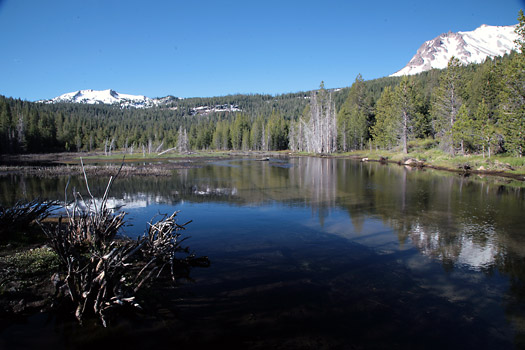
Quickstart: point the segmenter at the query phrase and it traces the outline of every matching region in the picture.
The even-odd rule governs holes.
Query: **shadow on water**
[[[332,246],[329,250],[321,251],[312,245],[278,250],[270,249],[252,249],[216,257],[215,271],[199,271],[196,284],[184,286],[175,291],[169,288],[158,290],[149,298],[143,315],[121,319],[114,327],[107,329],[91,324],[80,327],[73,322],[58,322],[49,316],[37,315],[24,324],[12,327],[3,333],[3,341],[6,348],[38,347],[87,349],[95,347],[121,346],[139,348],[175,344],[179,348],[205,348],[220,346],[232,348],[311,348],[510,348],[512,344],[507,337],[482,319],[471,305],[454,303],[428,292],[414,281],[407,269],[396,261],[399,257],[380,255],[365,247],[334,237],[324,237],[317,244]]]
[[[191,249],[210,256],[211,268],[192,272],[195,282],[174,289],[166,286],[147,295],[143,314],[123,317],[115,327],[107,330],[95,325],[78,326],[42,313],[21,322],[15,322],[1,331],[0,348],[29,347],[37,343],[50,348],[87,348],[114,345],[138,348],[169,344],[181,348],[206,348],[224,345],[233,348],[306,348],[310,349],[409,348],[453,348],[504,349],[524,346],[525,268],[525,239],[522,234],[525,191],[519,188],[429,171],[410,171],[400,167],[332,159],[300,158],[278,163],[241,160],[181,170],[171,178],[120,179],[113,186],[114,206],[123,205],[136,226],[125,229],[130,236],[141,234],[138,223],[158,212],[180,209],[183,216],[195,220],[188,228]],[[26,195],[62,199],[64,179],[36,179],[13,177],[0,179],[3,204]],[[92,185],[92,192],[103,191],[104,178]]]

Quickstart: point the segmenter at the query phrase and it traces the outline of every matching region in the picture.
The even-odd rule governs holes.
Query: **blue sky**
[[[113,89],[122,93],[161,97],[169,95],[180,97],[218,96],[237,93],[262,93],[277,94],[315,89],[323,79],[327,88],[350,86],[360,72],[366,80],[390,75],[403,67],[415,53],[422,43],[448,31],[473,30],[482,24],[495,25],[515,25],[519,9],[525,7],[524,0],[428,1],[308,1],[248,1],[185,1],[47,0],[0,0],[0,95],[32,101],[49,98],[81,89]]]

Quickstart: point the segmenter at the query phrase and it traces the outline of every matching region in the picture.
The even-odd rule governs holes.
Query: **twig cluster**
[[[33,222],[38,219],[39,220],[46,218],[57,204],[55,201],[43,201],[39,199],[28,202],[17,202],[13,207],[6,207],[0,206],[0,239],[7,235],[11,231],[15,231],[25,229]]]
[[[109,192],[115,177],[111,177],[99,207],[89,189],[87,178],[84,172],[87,190],[91,198],[87,202],[76,192],[74,203],[85,201],[82,209],[76,205],[70,210],[66,209],[68,216],[66,222],[61,217],[58,224],[53,228],[41,225],[54,250],[61,260],[64,277],[62,282],[66,292],[75,306],[75,316],[81,324],[86,314],[94,313],[106,326],[117,307],[128,305],[140,308],[135,296],[136,292],[150,281],[159,277],[168,267],[175,282],[179,277],[189,277],[189,271],[192,266],[209,266],[207,257],[197,258],[186,248],[181,246],[180,233],[187,223],[183,225],[177,224],[175,218],[177,212],[154,223],[150,222],[149,227],[145,235],[135,240],[117,236],[119,230],[124,223],[125,212],[115,215],[106,207]],[[185,254],[180,257],[175,255],[181,253]]]

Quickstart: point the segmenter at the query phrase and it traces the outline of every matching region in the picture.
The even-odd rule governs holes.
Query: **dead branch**
[[[109,179],[100,207],[94,204],[95,198],[91,193],[85,172],[84,173],[86,187],[90,197],[82,210],[75,204],[66,221],[61,217],[55,227],[41,226],[52,247],[62,261],[63,280],[68,294],[75,307],[75,316],[81,324],[86,315],[92,314],[99,318],[105,327],[118,308],[127,305],[134,307],[141,307],[134,299],[137,291],[159,277],[163,271],[169,270],[173,281],[183,278],[189,279],[189,271],[194,266],[205,267],[210,265],[207,257],[196,258],[187,247],[182,246],[181,232],[191,221],[181,225],[176,222],[176,212],[155,222],[151,221],[145,234],[136,240],[117,236],[124,222],[125,213],[113,214],[106,206],[111,186],[119,173]],[[75,199],[79,198],[84,201],[79,193],[73,192]]]

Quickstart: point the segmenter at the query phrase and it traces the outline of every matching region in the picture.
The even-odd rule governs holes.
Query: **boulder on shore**
[[[424,162],[416,159],[414,158],[407,158],[402,162],[402,166],[403,165],[414,167],[422,167],[424,166]]]

